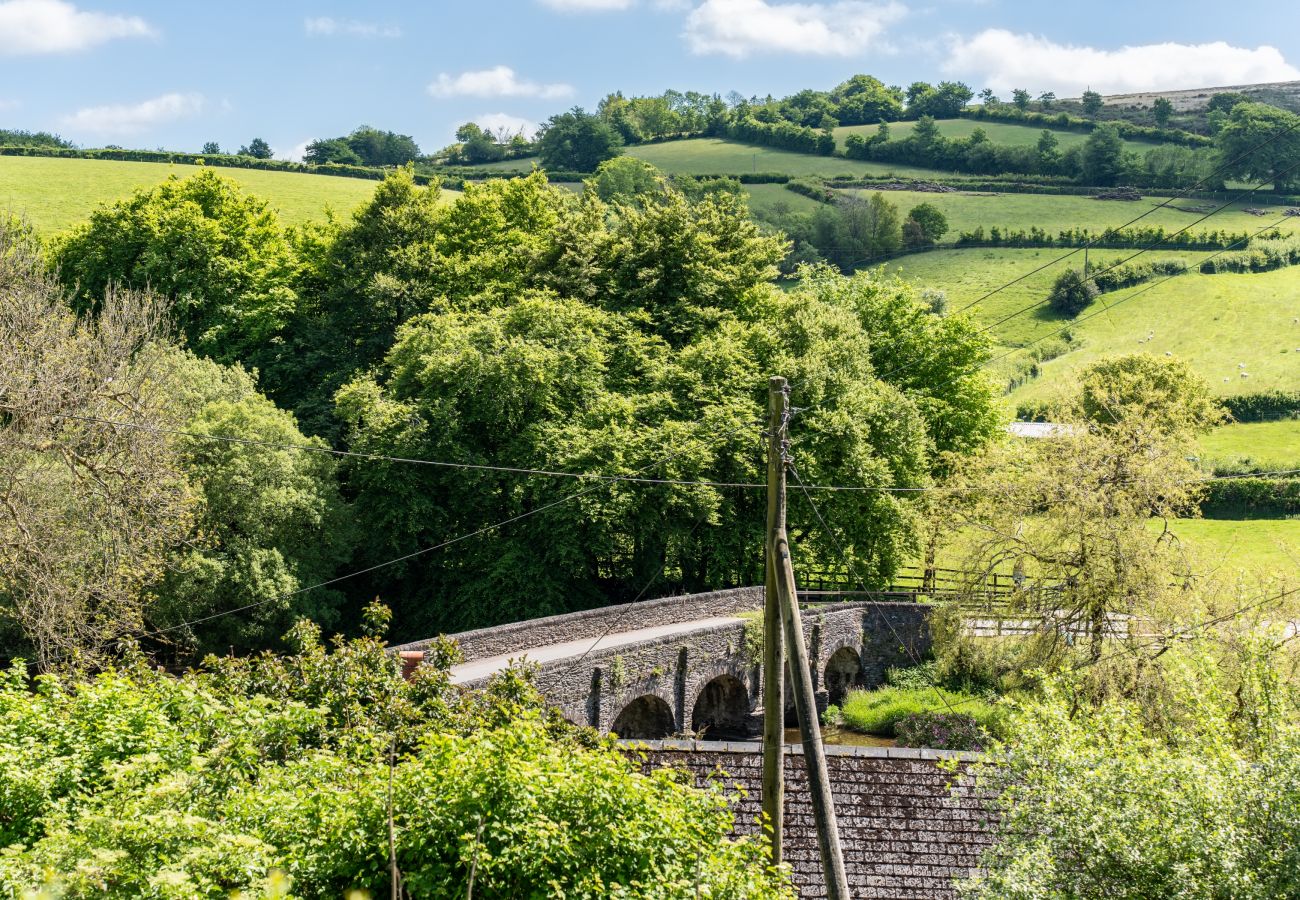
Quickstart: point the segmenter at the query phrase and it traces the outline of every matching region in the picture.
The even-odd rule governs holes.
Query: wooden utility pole
[[[783,445],[787,402],[785,378],[773,377],[769,383],[767,538],[765,542],[766,580],[765,584],[764,637],[762,679],[764,717],[762,802],[764,811],[772,829],[772,863],[778,866],[782,860],[784,797],[784,656],[781,611],[776,572],[771,551],[772,535],[785,530],[785,474]]]
[[[804,757],[827,893],[829,900],[850,900],[833,800],[821,736],[808,656],[804,640],[786,525],[785,469],[787,462],[788,387],[784,378],[772,378],[769,383],[770,396],[779,395],[780,415],[769,446],[779,461],[775,493],[769,495],[769,510],[776,505],[775,528],[769,530],[767,552],[770,574],[774,579],[789,657],[789,667],[804,751]],[[769,491],[772,483],[771,470],[772,462],[769,458]],[[773,673],[765,673],[765,680]]]

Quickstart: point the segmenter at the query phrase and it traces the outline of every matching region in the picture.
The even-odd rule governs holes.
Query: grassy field
[[[893,191],[884,193],[903,212],[920,203],[931,203],[947,217],[950,231],[942,240],[954,240],[960,232],[982,226],[986,232],[993,226],[1027,230],[1035,225],[1053,234],[1074,227],[1085,227],[1095,231],[1122,226],[1143,213],[1150,213],[1133,227],[1161,227],[1171,233],[1191,226],[1191,231],[1222,230],[1233,232],[1253,232],[1282,216],[1279,208],[1271,218],[1261,218],[1242,211],[1253,204],[1234,204],[1196,225],[1191,224],[1202,216],[1173,208],[1179,206],[1198,205],[1201,201],[1177,200],[1160,209],[1156,209],[1169,198],[1147,198],[1141,201],[1100,201],[1080,196],[971,192],[939,193]],[[1300,217],[1286,219],[1279,228],[1284,231],[1300,231]],[[864,195],[872,191],[856,189],[845,193]]]
[[[671,173],[694,174],[735,174],[776,172],[798,177],[816,175],[879,175],[891,173],[906,177],[928,178],[943,174],[930,169],[819,156],[743,144],[711,138],[692,139],[631,147],[626,152]]]
[[[22,214],[42,233],[57,232],[85,219],[99,204],[120,198],[139,188],[154,185],[174,174],[185,177],[199,171],[199,167],[158,163],[0,156],[0,211]],[[371,196],[377,184],[373,181],[311,174],[228,168],[219,168],[218,172],[238,182],[244,189],[267,199],[281,214],[286,222],[295,223],[322,218],[327,207],[344,216]]]
[[[711,175],[716,174],[740,175],[746,173],[781,173],[793,176],[875,175],[892,174],[913,178],[929,178],[946,174],[930,169],[820,156],[744,144],[712,138],[692,138],[661,143],[638,145],[627,148],[627,155],[642,159],[671,174]],[[528,172],[540,161],[530,157],[476,166],[490,170]]]
[[[1226,396],[1272,390],[1294,390],[1300,382],[1300,325],[1293,320],[1300,311],[1300,269],[1290,268],[1262,274],[1184,275],[1161,284],[1127,304],[1123,300],[1143,288],[1138,287],[1102,296],[1113,309],[1107,314],[1097,315],[1072,329],[1080,348],[1042,365],[1043,375],[1010,395],[1014,402],[1042,400],[1083,366],[1105,357],[1139,351],[1173,355],[1185,360],[1208,381],[1217,395]]]
[[[1069,267],[1083,267],[1083,251],[1057,262],[1071,250],[1056,248],[1023,249],[975,248],[962,250],[944,250],[911,255],[889,262],[884,269],[923,286],[941,289],[948,295],[950,312],[974,304],[969,313],[981,324],[987,326],[997,342],[1009,346],[1020,346],[1045,337],[1070,323],[1043,305],[1024,313],[1020,311],[1046,300],[1056,276]],[[1203,252],[1150,251],[1140,258],[1153,260],[1178,259],[1193,265],[1209,253]],[[1093,268],[1120,260],[1136,251],[1092,251],[1088,257]],[[1172,284],[1152,290],[1133,306],[1157,300]],[[1108,303],[1124,295],[1123,291],[1102,296]],[[1099,320],[1094,319],[1075,329],[1076,333]],[[1163,351],[1166,346],[1148,348]]]
[[[1235,520],[1190,519],[1174,521],[1171,530],[1199,559],[1224,571],[1236,571],[1248,574],[1279,573],[1295,573],[1300,571],[1300,519],[1280,520]]]
[[[1300,469],[1300,419],[1288,419],[1279,421],[1227,425],[1216,429],[1200,441],[1200,451],[1203,464],[1208,468],[1220,467],[1234,469],[1252,466],[1271,470]]]
[[[761,213],[784,209],[789,212],[810,213],[814,212],[822,205],[810,198],[789,190],[782,184],[744,185],[746,192],[749,196],[749,203],[751,210]]]
[[[1043,127],[1034,125],[983,121],[975,119],[961,118],[936,121],[940,132],[946,138],[964,138],[970,136],[977,127],[983,129],[992,143],[1017,146],[1033,146],[1038,143]],[[838,127],[834,131],[838,146],[842,148],[847,137],[853,133],[869,137],[878,131],[878,124],[863,125]],[[1059,148],[1063,149],[1086,142],[1088,135],[1080,132],[1050,129],[1052,134],[1057,138]],[[897,140],[909,136],[916,125],[914,121],[889,122],[890,140]],[[1127,140],[1123,142],[1126,150],[1142,153],[1157,145],[1156,143]]]

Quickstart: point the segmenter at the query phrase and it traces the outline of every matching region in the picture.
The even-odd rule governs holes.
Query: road
[[[590,637],[466,662],[451,667],[451,681],[458,684],[480,680],[508,667],[512,660],[526,659],[531,662],[541,664],[569,659],[578,659],[595,648],[603,651],[669,636],[744,622],[740,617],[713,617],[686,622],[615,632],[604,636]]]

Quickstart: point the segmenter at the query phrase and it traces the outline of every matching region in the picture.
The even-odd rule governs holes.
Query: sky
[[[666,89],[779,97],[806,88],[828,89],[857,72],[872,74],[889,84],[955,79],[1008,96],[1013,86],[1077,97],[1087,86],[1106,94],[1300,79],[1300,3],[1137,0],[1074,3],[1013,0],[507,0],[503,2],[250,0],[0,0],[0,127],[53,131],[80,144],[195,150],[211,140],[230,150],[261,136],[284,158],[299,158],[308,140],[345,134],[361,123],[412,135],[427,152],[447,145],[462,122],[524,130],[573,105],[592,109],[607,92],[659,93]]]

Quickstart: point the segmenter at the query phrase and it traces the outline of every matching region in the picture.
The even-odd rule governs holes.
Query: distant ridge
[[[1281,82],[1162,91],[1155,91],[1110,95],[1103,98],[1106,105],[1132,107],[1149,107],[1156,98],[1164,97],[1170,100],[1177,111],[1188,111],[1204,108],[1212,96],[1219,93],[1242,93],[1256,100],[1300,112],[1300,81]]]

